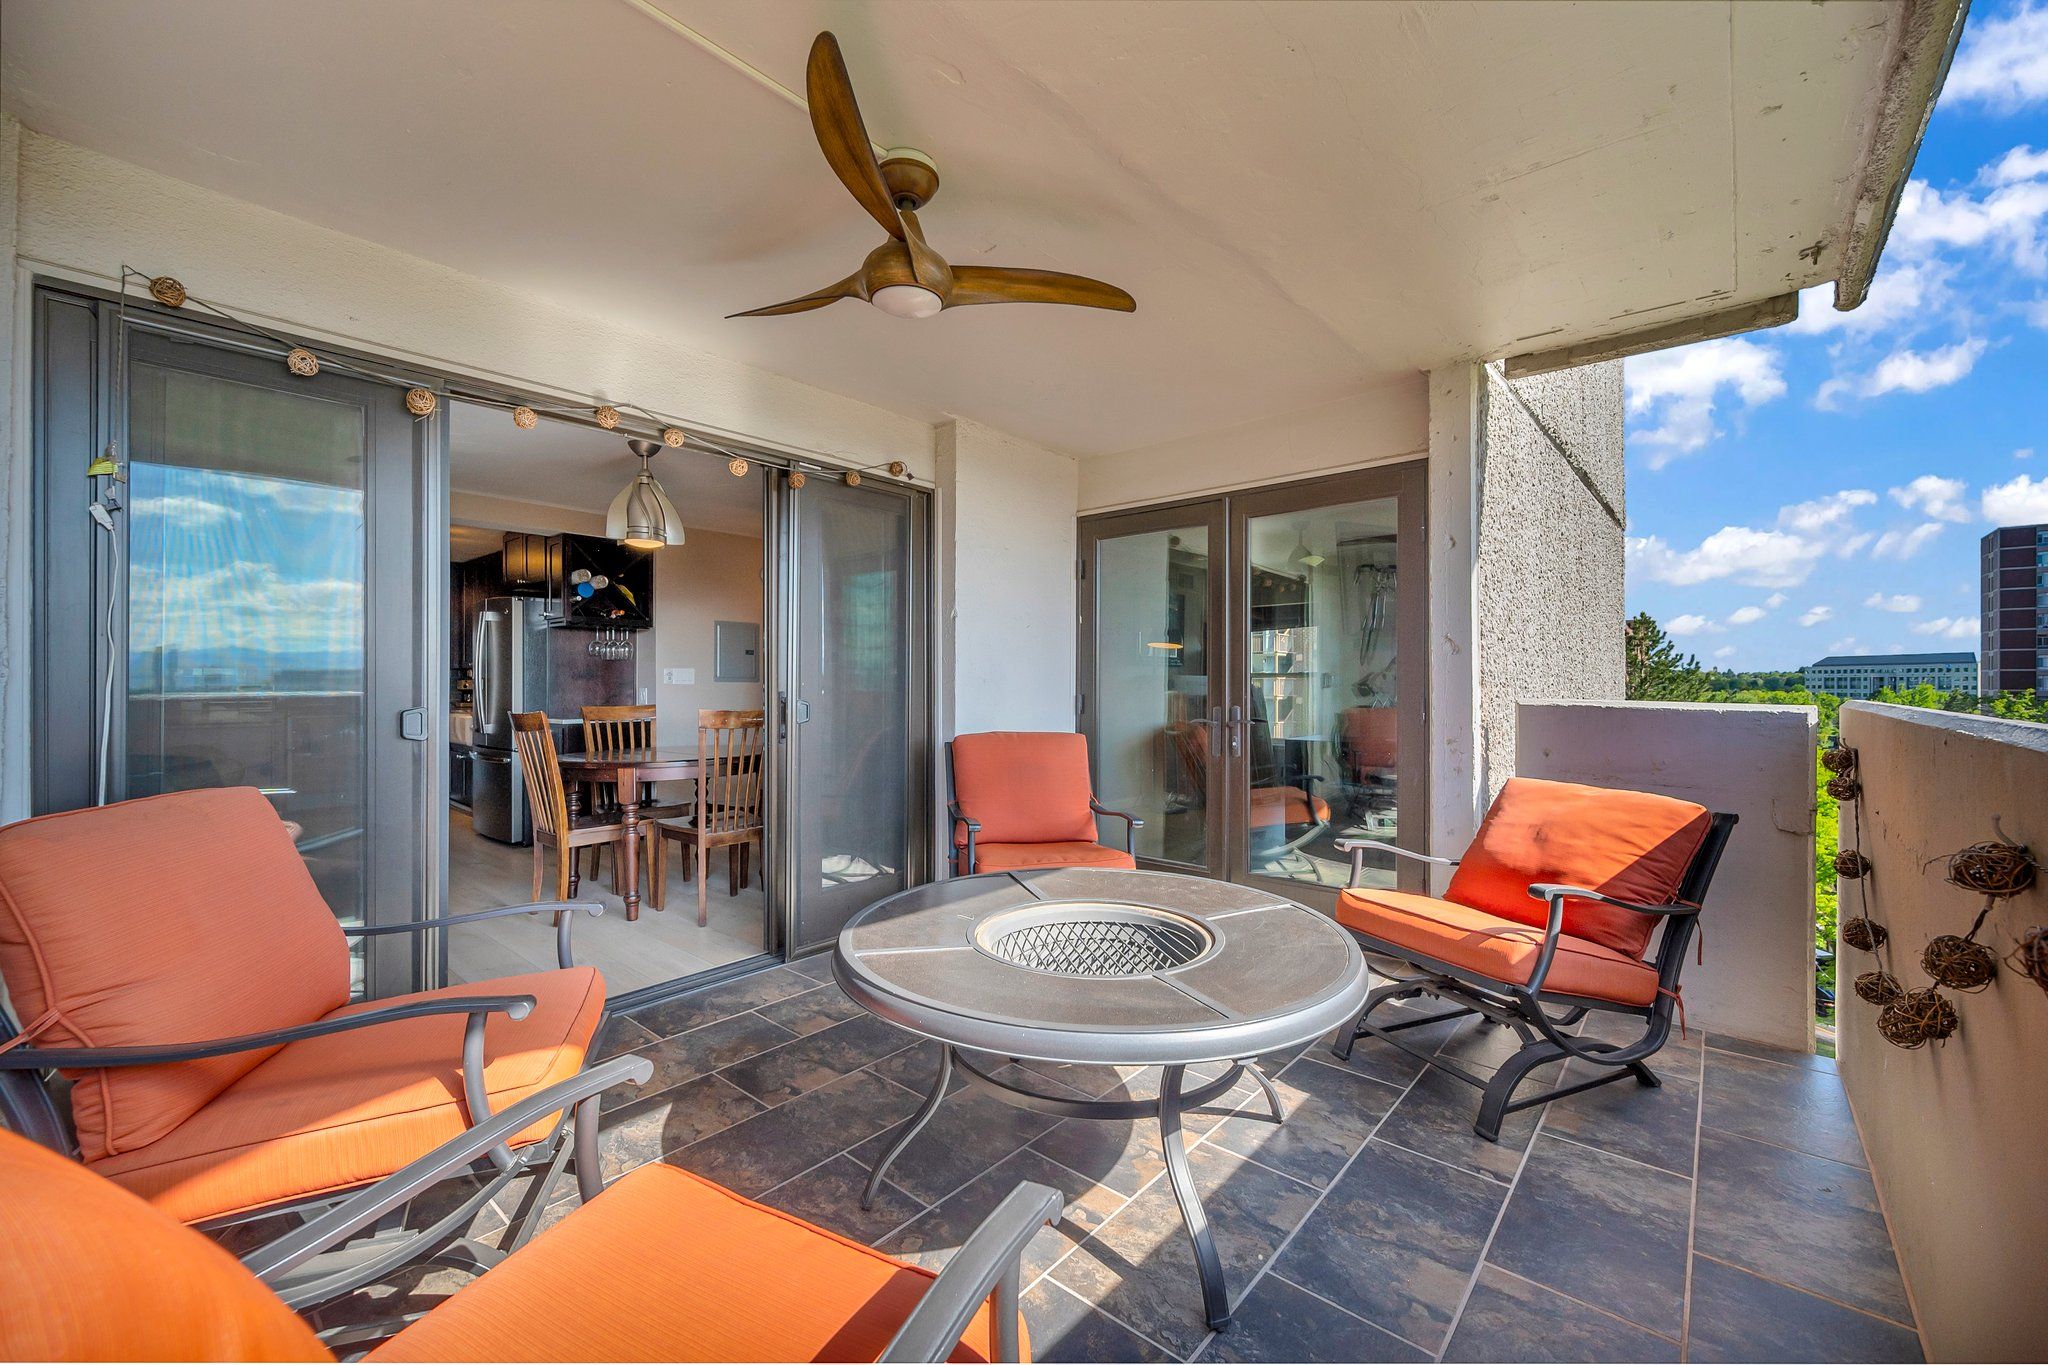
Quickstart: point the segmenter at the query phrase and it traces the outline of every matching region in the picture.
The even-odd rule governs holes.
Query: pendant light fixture
[[[1312,570],[1324,562],[1324,556],[1312,552],[1306,543],[1304,526],[1297,531],[1297,545],[1288,558],[1289,566],[1305,571]]]
[[[654,441],[634,439],[628,441],[629,448],[641,461],[641,470],[612,502],[607,515],[606,535],[628,548],[649,551],[668,545],[682,545],[685,538],[679,515],[674,505],[651,473],[648,461],[665,447]]]

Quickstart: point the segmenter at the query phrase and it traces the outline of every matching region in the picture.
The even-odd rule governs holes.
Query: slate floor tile
[[[1283,1123],[1272,1123],[1262,1099],[1247,1106],[1244,1112],[1217,1125],[1209,1141],[1322,1189],[1334,1179],[1402,1094],[1398,1089],[1350,1070],[1305,1058],[1282,1071],[1274,1080],[1282,1101]]]
[[[787,966],[759,972],[632,1012],[631,1019],[657,1037],[667,1037],[814,989],[819,983],[814,978]]]
[[[670,1154],[665,1159],[749,1197],[757,1196],[901,1120],[917,1108],[918,1096],[863,1070],[837,1080]]]
[[[1697,1079],[1674,1073],[1662,1073],[1664,1085],[1646,1088],[1629,1077],[1549,1103],[1545,1112],[1544,1130],[1689,1177],[1692,1171],[1701,1090]],[[1562,1077],[1564,1084],[1580,1083],[1612,1070],[1574,1059]]]
[[[608,1020],[590,1055],[593,1060],[606,1060],[616,1056],[641,1051],[658,1040],[655,1036],[628,1016],[616,1016]]]
[[[1867,1161],[1838,1074],[1765,1061],[1732,1052],[1708,1050],[1701,1125],[1863,1167]]]
[[[951,1093],[931,1119],[891,1165],[887,1179],[927,1203],[936,1202],[1012,1154],[1060,1121],[1052,1117],[1018,1107],[975,1087]],[[878,1159],[894,1136],[893,1128],[865,1142],[853,1154],[866,1166]],[[991,1073],[1004,1079],[1009,1067]]]
[[[1687,1358],[1694,1361],[1920,1362],[1923,1358],[1918,1335],[1909,1328],[1844,1307],[1701,1256],[1695,1258]]]
[[[1650,1068],[1666,1078],[1683,1077],[1695,1080],[1699,1078],[1706,1035],[1700,1031],[1681,1031],[1675,1022],[1664,1044],[1647,1062]],[[1578,1028],[1578,1037],[1629,1046],[1642,1040],[1646,1022],[1639,1018],[1596,1011],[1589,1014]]]
[[[877,1190],[871,1210],[861,1210],[859,1201],[868,1176],[868,1166],[843,1153],[772,1188],[760,1197],[760,1201],[859,1242],[874,1244],[922,1212],[924,1204],[885,1181]]]
[[[786,964],[789,970],[806,976],[817,982],[826,983],[833,981],[833,952],[829,949],[795,959]]]
[[[1473,1130],[1482,1092],[1454,1078],[1432,1069],[1417,1079],[1378,1128],[1378,1138],[1501,1181],[1512,1180],[1539,1122],[1541,1107],[1510,1113],[1504,1118],[1498,1142],[1483,1140]],[[1524,1083],[1533,1089],[1545,1083],[1540,1073]]]
[[[1065,1200],[1061,1222],[1040,1232],[1026,1250],[1024,1261],[1026,1283],[1034,1280],[1124,1206],[1125,1198],[1027,1148],[1011,1155],[878,1243],[879,1249],[933,1269],[940,1269],[994,1208],[1022,1182],[1031,1181],[1059,1190]]]
[[[1234,1362],[1427,1362],[1431,1356],[1409,1343],[1329,1303],[1270,1272],[1258,1282],[1236,1311],[1228,1331],[1213,1335],[1196,1360]]]
[[[1810,1052],[1794,1052],[1717,1033],[1706,1035],[1706,1046],[1712,1050],[1734,1053],[1811,1070],[1834,1073],[1838,1070],[1837,1059]]]
[[[1159,1129],[1154,1120],[1065,1119],[1031,1140],[1032,1148],[1124,1195],[1133,1195],[1165,1171]],[[1190,1114],[1183,1119],[1182,1145],[1190,1147],[1207,1132],[1195,1115]]]
[[[1691,1198],[1690,1179],[1546,1135],[1538,1136],[1496,1232],[1487,1258],[1505,1270],[1675,1340],[1683,1330]]]
[[[1900,1322],[1910,1321],[1910,1311],[1870,1176],[1860,1168],[1709,1129],[1701,1135],[1695,1252]]]
[[[741,1014],[671,1036],[640,1050],[639,1054],[652,1062],[653,1074],[640,1088],[617,1087],[605,1093],[600,1108],[608,1110],[622,1107],[791,1040],[790,1032],[754,1014]]]
[[[1508,1191],[1496,1181],[1375,1141],[1369,1141],[1275,1262],[1276,1273],[1432,1352],[1441,1347]]]
[[[1442,1359],[1448,1362],[1524,1361],[1529,1362],[1674,1362],[1680,1359],[1679,1344],[1489,1265],[1484,1266]]]
[[[907,1088],[922,1097],[928,1094],[937,1075],[941,1051],[940,1044],[926,1040],[870,1064],[869,1070]],[[964,1089],[966,1082],[955,1067],[948,1087],[949,1093]]]
[[[809,1035],[843,1021],[862,1017],[866,1012],[834,984],[826,985],[759,1008],[756,1013],[800,1036]]]
[[[1173,1359],[1166,1352],[1049,1279],[1041,1281],[1022,1296],[1022,1309],[1030,1340],[1032,1358],[1047,1365],[1064,1365],[1068,1362],[1159,1362]]]
[[[1426,1063],[1394,1045],[1371,1035],[1355,1041],[1349,1060],[1337,1058],[1332,1049],[1351,1028],[1348,1024],[1312,1045],[1317,1059],[1345,1067],[1384,1082],[1404,1087],[1422,1071]],[[1456,1035],[1469,1020],[1452,1019],[1400,1030],[1402,1041],[1432,1054]],[[1387,1006],[1375,1012],[1372,1021],[1379,1025],[1446,1011],[1449,1007],[1430,1001],[1436,1008],[1421,1009]]]
[[[605,1112],[600,1123],[599,1149],[603,1175],[608,1181],[639,1165],[646,1164],[763,1111],[763,1104],[715,1075],[703,1075],[663,1092]]]
[[[1200,1347],[1207,1335],[1199,1277],[1181,1213],[1166,1180],[1155,1181],[1056,1266],[1051,1277],[1116,1318],[1184,1357]],[[1310,1187],[1206,1144],[1191,1152],[1190,1161],[1232,1295],[1238,1297],[1315,1204],[1315,1193]]]
[[[778,1045],[720,1070],[718,1075],[769,1105],[785,1102],[886,1056],[914,1045],[917,1037],[879,1018],[865,1014]]]

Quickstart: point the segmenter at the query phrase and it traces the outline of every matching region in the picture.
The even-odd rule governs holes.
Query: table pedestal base
[[[1284,1121],[1278,1091],[1255,1062],[1235,1062],[1224,1075],[1188,1091],[1184,1065],[1164,1066],[1157,1101],[1084,1099],[1054,1096],[999,1080],[974,1065],[957,1047],[945,1046],[934,1085],[921,1107],[898,1129],[872,1168],[860,1202],[867,1210],[889,1167],[931,1119],[944,1099],[956,1066],[972,1084],[1015,1106],[1058,1117],[1124,1121],[1150,1117],[1158,1119],[1168,1180],[1186,1226],[1201,1279],[1206,1321],[1212,1330],[1225,1330],[1231,1319],[1224,1272],[1181,1136],[1182,1113],[1226,1094],[1248,1070],[1263,1092],[1274,1124]]]

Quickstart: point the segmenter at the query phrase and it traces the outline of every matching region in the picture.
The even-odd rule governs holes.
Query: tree
[[[1695,656],[1682,654],[1648,613],[1642,611],[1625,623],[1626,698],[1634,700],[1699,701],[1710,693],[1708,678]]]

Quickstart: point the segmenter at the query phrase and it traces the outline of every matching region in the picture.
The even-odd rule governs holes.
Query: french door
[[[1349,855],[1336,846],[1341,837],[1365,837],[1425,849],[1426,786],[1424,481],[1421,464],[1406,464],[1198,501],[1083,519],[1080,536],[1080,723],[1089,740],[1099,801],[1145,819],[1136,837],[1140,864],[1264,885],[1326,909],[1349,875]],[[1368,858],[1371,879],[1391,887],[1403,873],[1387,854]]]
[[[830,943],[853,913],[922,879],[929,862],[930,745],[926,642],[928,631],[928,509],[924,497],[915,491],[815,477],[782,480],[784,544],[778,595],[784,606],[783,666],[777,706],[777,738],[785,753],[779,803],[788,837],[788,952],[793,955]]]
[[[329,906],[343,922],[399,923],[428,913],[429,755],[423,598],[428,431],[405,412],[402,389],[334,372],[295,378],[275,353],[131,306],[124,337],[115,307],[103,300],[43,288],[37,292],[35,706],[39,726],[31,795],[39,813],[205,786],[258,786],[299,830],[298,847]],[[419,968],[412,936],[389,935],[359,964],[358,988],[371,996],[412,989]],[[88,472],[94,457],[111,447],[121,477]]]

